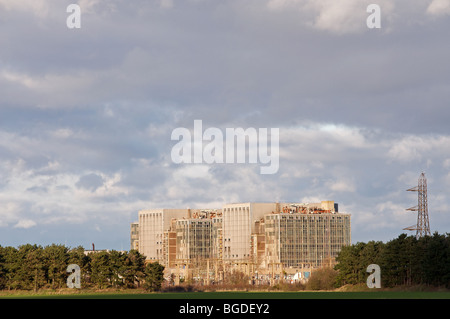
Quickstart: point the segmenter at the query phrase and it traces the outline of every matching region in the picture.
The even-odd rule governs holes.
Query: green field
[[[412,292],[390,291],[374,291],[372,292],[205,292],[171,293],[156,293],[102,292],[84,292],[57,294],[59,293],[27,294],[16,293],[0,295],[0,298],[43,299],[182,299],[186,300],[201,299],[219,299],[230,300],[259,299],[450,299],[450,292],[426,292],[418,291]]]

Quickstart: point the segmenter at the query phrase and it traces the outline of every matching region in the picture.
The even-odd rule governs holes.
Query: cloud
[[[395,237],[406,225],[397,208],[410,206],[415,199],[404,190],[414,185],[422,170],[430,177],[430,201],[444,208],[450,206],[444,194],[450,183],[450,133],[448,127],[450,91],[449,47],[447,42],[448,19],[437,19],[448,12],[446,1],[380,1],[382,30],[369,30],[366,25],[368,1],[346,0],[261,0],[219,2],[204,0],[179,1],[159,0],[114,1],[82,0],[82,29],[70,30],[65,26],[67,2],[57,1],[0,1],[0,37],[2,41],[2,57],[0,63],[0,226],[5,240],[25,241],[20,227],[35,225],[27,229],[26,239],[60,240],[68,234],[75,243],[96,234],[108,243],[119,239],[128,242],[128,222],[136,219],[137,210],[156,207],[219,207],[226,202],[253,201],[311,201],[328,199],[338,201],[340,210],[352,213],[354,239]],[[260,164],[176,165],[170,159],[172,129],[178,127],[192,127],[194,119],[202,119],[205,127],[280,128],[280,170],[272,176],[260,176]],[[443,230],[449,227],[444,213],[434,213],[433,224]],[[101,227],[102,232],[95,232],[95,225]]]
[[[100,10],[106,8],[111,8],[110,9],[114,7],[114,4],[111,2],[107,2],[99,0],[78,0],[78,4],[80,7],[82,14],[98,14]]]
[[[103,168],[100,160],[97,170],[85,171],[89,166],[80,165],[86,153],[87,140],[82,137],[82,143],[69,151],[61,145],[71,144],[79,138],[79,127],[48,129],[48,134],[25,137],[18,134],[0,134],[0,147],[23,157],[19,160],[2,161],[0,173],[4,182],[0,198],[9,208],[2,214],[2,228],[12,224],[17,228],[59,225],[81,225],[94,222],[103,225],[102,230],[119,220],[124,221],[141,209],[156,207],[219,207],[228,202],[253,201],[275,201],[334,200],[339,203],[341,212],[352,212],[354,236],[362,238],[364,229],[374,231],[384,226],[391,231],[404,229],[406,219],[399,215],[392,214],[396,207],[408,207],[413,205],[405,189],[414,185],[418,176],[417,166],[425,165],[430,158],[444,169],[450,154],[447,135],[394,134],[360,127],[311,122],[305,125],[280,127],[280,172],[273,176],[261,176],[257,164],[176,165],[170,161],[170,128],[178,127],[163,121],[160,126],[156,123],[143,125],[146,132],[158,146],[159,152],[142,158],[139,148],[132,150],[126,162],[118,162]],[[133,139],[122,136],[123,140],[118,144],[104,144],[98,154],[114,152]],[[409,157],[405,152],[411,145],[424,152],[422,156]],[[42,151],[49,157],[39,165],[35,160],[37,149]],[[87,126],[81,136],[94,136],[99,129]],[[115,109],[114,121],[124,120],[119,109]],[[448,184],[448,173],[434,182]],[[393,205],[380,206],[381,202],[389,202]],[[133,129],[126,132],[135,138]],[[84,153],[79,158],[73,156],[79,153]],[[436,175],[434,168],[430,174]]]
[[[356,188],[353,182],[349,181],[339,180],[340,181],[336,181],[327,183],[328,187],[333,191],[340,192],[355,192],[356,190]]]
[[[0,7],[8,11],[16,11],[14,10],[20,11],[29,12],[41,18],[45,18],[49,12],[51,4],[46,0],[0,0]]]
[[[315,1],[308,4],[310,6],[317,12],[317,16],[312,26],[321,30],[325,30],[338,33],[359,32],[364,30],[365,17],[364,8],[360,1],[348,0],[342,1]]]
[[[17,219],[22,210],[21,203],[19,202],[8,200],[10,201],[3,200],[2,203],[2,208],[0,212],[0,227],[6,227],[11,223],[16,221]]]
[[[329,0],[270,0],[267,4],[268,8],[273,11],[296,10],[303,19],[306,25],[314,29],[320,30],[336,34],[358,34],[367,31],[366,20],[369,15],[366,10],[369,4],[373,4],[373,1],[348,0],[337,1]],[[389,20],[393,12],[394,6],[392,2],[383,0],[376,3],[382,8],[382,16],[384,21]]]
[[[81,177],[80,177],[79,181],[75,184],[78,188],[86,189],[90,191],[94,192],[103,185],[104,181],[102,177],[94,173],[90,173],[92,174],[85,175]]]
[[[173,1],[174,0],[161,0],[161,4],[160,4],[162,8],[170,9],[171,8],[174,6]]]
[[[34,220],[24,219],[20,219],[14,227],[15,228],[19,228],[28,229],[32,227],[36,226],[36,222],[32,221]]]
[[[432,15],[439,16],[450,15],[450,1],[448,0],[433,0],[429,5],[426,12]]]
[[[437,135],[424,136],[412,135],[408,135],[393,141],[388,153],[389,157],[398,161],[405,162],[434,158],[439,155],[445,157],[450,155],[450,136]]]

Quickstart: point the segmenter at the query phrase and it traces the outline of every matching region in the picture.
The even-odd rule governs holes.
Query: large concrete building
[[[301,214],[279,213],[281,214],[265,215],[265,228],[266,262],[281,264],[285,267],[303,268],[310,265],[313,269],[319,267],[326,260],[334,259],[340,251],[341,247],[350,243],[350,216],[341,214],[318,213],[310,214]]]
[[[278,203],[239,203],[237,204],[227,204],[223,206],[223,257],[224,261],[245,261],[249,259],[251,255],[251,236],[254,231],[254,221],[260,219],[265,215],[276,211]]]
[[[133,250],[139,250],[139,223],[135,222],[137,223],[131,223],[130,230],[130,249]]]
[[[169,244],[169,239],[173,237],[174,231],[178,244],[178,233],[181,233],[185,223],[181,223],[181,221],[191,221],[189,224],[196,221],[204,216],[205,212],[212,212],[218,210],[204,209],[151,209],[149,210],[143,210],[139,211],[139,241],[133,245],[140,247],[138,248],[139,252],[146,256],[147,260],[154,261],[164,262],[167,260],[167,256]],[[181,243],[189,243],[188,239],[183,238]],[[191,227],[187,227],[187,230],[192,229],[196,229]],[[180,255],[177,250],[177,255]]]
[[[351,228],[350,215],[338,212],[338,205],[331,201],[323,201],[319,203],[244,203],[226,204],[220,209],[156,209],[139,211],[139,219],[138,226],[132,224],[132,229],[140,238],[133,241],[132,247],[136,247],[150,261],[159,261],[169,269],[190,269],[208,266],[207,272],[209,277],[210,266],[216,270],[220,268],[222,272],[237,267],[248,274],[270,272],[286,273],[290,268],[294,273],[300,269],[311,269],[319,267],[325,262],[332,262],[342,247],[351,243]]]
[[[186,263],[190,263],[196,266],[200,265],[208,259],[219,258],[220,253],[218,247],[214,247],[215,244],[219,245],[221,214],[220,210],[201,210],[196,212],[188,219],[181,219],[176,221],[176,260]]]

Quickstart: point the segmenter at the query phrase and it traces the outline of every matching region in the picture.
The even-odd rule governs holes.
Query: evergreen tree
[[[145,268],[145,281],[144,288],[147,290],[152,291],[156,291],[160,289],[163,281],[164,279],[163,275],[164,273],[164,266],[163,266],[157,262],[152,262],[154,263],[148,263]]]
[[[17,285],[14,279],[16,275],[17,270],[19,267],[19,263],[16,261],[17,257],[17,249],[13,247],[6,247],[2,249],[3,258],[4,266],[3,264],[4,271],[4,275],[5,287],[9,290],[17,288]]]
[[[141,255],[137,250],[130,250],[125,256],[124,261],[124,265],[125,271],[123,272],[124,280],[126,287],[134,287],[135,285],[138,287],[140,286],[140,282],[144,279],[145,263],[145,256]]]
[[[398,238],[392,240],[386,244],[380,264],[381,270],[381,278],[384,286],[391,287],[397,285],[402,285],[407,283],[407,270],[410,268],[408,264],[410,259],[406,252],[409,252],[408,245],[409,242],[406,240],[407,236],[406,234],[401,234]]]
[[[0,246],[0,289],[5,289],[5,288],[7,284],[7,271],[5,263],[6,259],[5,258],[5,250],[4,248]]]
[[[110,265],[110,259],[109,253],[105,252],[90,253],[91,279],[92,283],[96,284],[99,289],[108,287],[111,281],[112,273]]]
[[[84,248],[81,246],[76,247],[76,248],[69,250],[68,255],[68,259],[67,266],[71,264],[75,264],[79,266],[80,267],[81,275],[81,283],[82,287],[87,286],[89,282],[91,271],[91,260],[90,256],[86,255],[85,252]]]
[[[110,272],[111,278],[110,276],[110,281],[113,287],[119,287],[123,285],[123,275],[121,275],[125,272],[124,265],[124,254],[120,252],[114,250],[109,253],[109,262]]]
[[[65,279],[67,276],[66,269],[67,271],[68,259],[69,257],[68,250],[65,246],[53,244],[44,248],[43,253],[43,258],[45,265],[48,281],[52,289],[64,287],[65,283]]]
[[[358,244],[342,247],[340,252],[336,258],[337,264],[334,269],[339,271],[339,272],[336,278],[337,284],[340,286],[348,284],[356,284],[360,283],[364,280],[364,276],[365,268],[369,265],[363,266],[361,260],[361,253],[367,244],[359,242]]]
[[[427,238],[423,238],[426,244],[422,261],[422,265],[424,281],[427,284],[435,286],[443,286],[450,287],[450,255],[449,238],[444,235],[439,235],[438,233],[434,233],[434,235]]]
[[[27,244],[19,247],[18,254],[19,258],[15,261],[19,263],[15,279],[19,284],[21,288],[28,289],[32,289],[36,291],[46,283],[45,274],[45,266],[43,260],[43,250],[41,246],[35,245]]]

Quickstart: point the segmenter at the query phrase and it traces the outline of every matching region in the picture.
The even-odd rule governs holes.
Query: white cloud
[[[161,0],[160,6],[163,8],[168,9],[173,8],[174,5],[173,0]]]
[[[356,186],[355,186],[353,181],[345,180],[340,180],[336,181],[328,182],[327,185],[331,190],[338,192],[355,192],[356,190]]]
[[[0,227],[5,227],[9,225],[9,223],[14,222],[17,220],[17,215],[18,217],[21,212],[21,208],[20,203],[16,202],[8,201],[6,198],[0,202],[2,202],[2,208],[0,211]]]
[[[39,86],[39,81],[26,74],[20,74],[15,72],[5,71],[5,69],[2,73],[2,77],[7,81],[8,81],[12,83],[18,84],[27,88],[32,89],[37,89]]]
[[[89,14],[100,16],[103,15],[117,12],[118,8],[117,7],[117,1],[90,0],[78,0],[78,4],[80,7],[82,15]]]
[[[359,0],[342,0],[338,1],[332,0],[271,0],[267,2],[267,7],[272,10],[277,11],[297,9],[302,18],[306,24],[313,28],[326,31],[337,34],[356,33],[367,31],[366,20],[369,14],[366,12],[367,6],[374,2],[367,0],[363,1]],[[394,6],[391,1],[380,0],[376,3],[382,7],[382,18],[387,19],[392,13]]]
[[[361,5],[361,1],[349,0],[334,1],[332,0],[316,1],[309,3],[318,13],[313,25],[314,27],[322,30],[326,30],[337,33],[359,32],[365,30],[365,7]]]
[[[437,155],[450,157],[450,136],[438,135],[413,135],[411,134],[392,141],[392,145],[389,150],[387,155],[392,159],[402,162],[407,162],[425,160],[429,160]]]
[[[289,6],[297,5],[301,5],[301,4],[306,1],[302,0],[270,0],[269,2],[268,0],[267,6],[269,9],[276,10],[280,10],[285,8]]]
[[[176,180],[183,179],[195,178],[206,179],[211,177],[209,173],[209,169],[208,165],[184,165],[174,171],[174,177]]]
[[[26,219],[22,219],[17,222],[17,224],[13,227],[16,228],[20,228],[27,229],[36,226],[36,222],[32,221],[34,220]]]
[[[49,11],[51,5],[51,1],[45,0],[0,0],[0,7],[2,6],[5,10],[10,11],[18,10],[19,11],[24,11],[32,13],[39,17],[44,18],[46,17]]]
[[[66,139],[74,136],[74,133],[72,129],[68,128],[60,128],[50,132],[48,132],[56,138],[61,139]]]
[[[103,0],[103,4],[101,0],[78,0],[78,5],[80,6],[82,14],[87,13],[93,13],[95,12],[95,8],[99,5],[103,5],[104,6],[106,4]]]
[[[443,162],[443,164],[442,164],[444,168],[450,169],[450,158],[446,158]]]
[[[307,125],[299,126],[284,127],[280,129],[280,142],[282,145],[280,148],[280,154],[281,158],[289,160],[304,160],[309,163],[311,160],[311,155],[314,154],[313,160],[315,163],[310,167],[323,168],[326,163],[334,162],[339,158],[345,157],[346,153],[357,150],[359,152],[365,150],[369,151],[380,146],[378,142],[374,142],[372,136],[376,132],[366,132],[362,128],[322,123],[312,123]]]
[[[15,228],[28,228],[38,224],[51,224],[64,222],[69,223],[78,223],[101,216],[106,208],[111,213],[120,211],[120,206],[110,199],[118,197],[127,196],[129,189],[119,185],[121,179],[120,173],[110,174],[99,173],[103,179],[103,185],[94,191],[77,187],[80,177],[87,174],[77,174],[64,171],[65,168],[55,161],[51,161],[42,167],[30,168],[25,160],[3,162],[0,175],[6,182],[0,193],[0,200],[4,205],[0,214],[2,222],[0,226],[6,226],[12,223],[16,223]]]
[[[450,0],[433,0],[430,4],[427,9],[427,13],[437,16],[448,15],[450,15]]]

